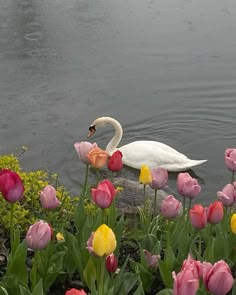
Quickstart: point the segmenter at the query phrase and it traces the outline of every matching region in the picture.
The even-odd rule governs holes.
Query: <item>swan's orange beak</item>
[[[88,136],[89,139],[96,131],[95,126],[95,125],[89,127],[89,132],[87,136]]]

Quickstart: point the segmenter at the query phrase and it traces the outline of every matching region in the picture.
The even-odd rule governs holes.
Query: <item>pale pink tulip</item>
[[[225,150],[225,154],[224,155],[226,167],[231,171],[234,172],[236,171],[236,149],[234,148],[229,148]]]
[[[75,149],[78,154],[81,161],[86,164],[90,164],[90,161],[87,155],[89,152],[91,150],[96,147],[97,147],[97,144],[95,143],[91,144],[90,142],[76,142],[74,145]]]
[[[170,219],[176,218],[179,214],[181,210],[182,206],[182,203],[177,200],[173,195],[169,195],[162,201],[160,209],[161,213],[165,218]]]
[[[190,221],[193,227],[197,229],[201,229],[205,227],[207,224],[207,208],[205,208],[200,204],[196,204],[190,209],[189,213]]]
[[[53,232],[51,226],[46,222],[42,220],[40,220],[29,227],[29,228],[26,235],[26,242],[28,247],[33,250],[40,250],[46,248],[46,247],[49,243],[51,241]]]
[[[191,270],[195,279],[200,279],[200,278],[202,275],[202,263],[199,261],[193,259],[190,253],[187,258],[188,259],[185,259],[182,265],[181,271],[186,269]]]
[[[40,199],[42,207],[46,209],[54,209],[58,207],[61,203],[57,198],[56,195],[57,193],[54,187],[50,185],[48,185],[41,191],[40,195]]]
[[[151,188],[157,190],[155,189],[160,189],[164,188],[167,184],[168,180],[168,171],[164,168],[158,167],[160,168],[152,169],[151,172],[152,178],[152,182],[149,184]]]
[[[225,207],[230,207],[234,205],[236,198],[236,194],[234,186],[231,184],[226,184],[222,190],[223,191],[218,191],[217,194],[219,201],[221,201]]]
[[[146,260],[147,264],[150,268],[153,268],[157,266],[158,264],[158,260],[160,259],[160,255],[154,254],[153,254],[150,252],[146,250],[143,250]]]
[[[181,271],[177,274],[177,276],[175,272],[172,272],[172,276],[174,280],[173,289],[173,295],[196,295],[197,291],[199,287],[199,280],[195,278],[193,271],[188,269],[185,269]]]
[[[200,192],[201,191],[201,187],[198,183],[197,179],[191,177],[189,173],[185,172],[186,173],[179,173],[177,177],[177,189],[179,193],[180,194],[190,199],[192,199],[196,197]]]

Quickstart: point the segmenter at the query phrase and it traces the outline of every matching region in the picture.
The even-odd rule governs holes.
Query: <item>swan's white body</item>
[[[122,160],[125,165],[138,169],[140,169],[142,165],[147,165],[151,169],[159,167],[164,167],[169,171],[173,171],[178,172],[187,170],[195,166],[203,163],[208,160],[192,160],[187,157],[183,154],[177,151],[171,147],[163,143],[155,141],[135,141],[125,145],[117,148],[117,147],[121,140],[123,133],[122,127],[118,121],[110,117],[102,117],[97,119],[90,125],[90,132],[88,135],[89,138],[96,130],[96,128],[102,127],[106,124],[110,124],[115,128],[115,133],[113,137],[106,147],[106,150],[110,157],[117,149],[122,152],[123,156]]]

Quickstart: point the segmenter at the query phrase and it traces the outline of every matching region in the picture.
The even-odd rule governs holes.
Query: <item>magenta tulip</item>
[[[113,253],[109,255],[106,258],[105,264],[106,268],[109,273],[113,273],[117,270],[118,266],[118,260],[114,254]]]
[[[61,203],[57,198],[56,195],[57,193],[54,187],[50,185],[48,185],[41,191],[40,195],[40,199],[42,207],[46,209],[54,209],[58,207]]]
[[[205,227],[207,224],[207,208],[205,208],[200,204],[196,204],[190,209],[189,213],[190,221],[193,227],[197,229],[201,229]]]
[[[234,281],[234,280],[232,276],[231,271],[228,265],[225,261],[221,260],[212,265],[208,262],[204,263],[203,261],[203,280],[205,287],[211,294],[218,295],[226,295],[231,289],[233,285]]]
[[[148,267],[153,268],[154,268],[158,265],[158,261],[161,257],[159,256],[161,255],[153,254],[150,252],[146,250],[143,250],[146,260]]]
[[[0,171],[0,191],[5,200],[10,203],[13,203],[23,198],[24,186],[22,181],[19,175],[16,173],[8,169],[4,169]]]
[[[26,242],[28,247],[33,250],[40,250],[46,248],[46,247],[52,239],[53,231],[50,225],[46,222],[42,220],[40,220],[29,227],[29,228],[26,235]]]
[[[109,170],[113,172],[117,172],[121,170],[123,167],[122,157],[123,157],[122,153],[118,150],[116,150],[109,159],[107,165]]]
[[[199,281],[195,276],[192,270],[188,269],[185,269],[181,271],[177,274],[177,276],[175,272],[172,273],[172,276],[174,280],[173,289],[173,295],[196,295],[197,291],[199,287]]]
[[[236,171],[236,149],[232,148],[229,148],[225,150],[225,154],[224,155],[226,167],[231,171],[234,172]]]
[[[198,183],[197,179],[191,177],[189,173],[185,172],[186,173],[179,173],[177,177],[177,187],[178,191],[181,195],[190,199],[192,199],[196,197],[200,192],[201,191],[201,187]]]
[[[110,207],[115,196],[117,192],[112,183],[108,180],[104,180],[98,184],[97,187],[98,188],[93,188],[91,189],[92,199],[97,206],[104,209]]]
[[[158,167],[160,168],[154,169],[152,169],[151,172],[152,178],[152,182],[149,184],[151,188],[157,190],[155,189],[160,189],[164,188],[167,184],[168,180],[168,171],[164,168]]]
[[[211,203],[207,209],[207,218],[208,222],[212,224],[216,224],[220,222],[223,218],[224,214],[223,204],[221,202],[217,201],[216,201],[212,203]]]
[[[87,155],[89,152],[91,150],[96,147],[97,147],[97,144],[95,143],[91,144],[90,142],[76,142],[74,145],[75,149],[79,156],[80,160],[84,163],[88,165],[90,164],[90,161]]]
[[[182,203],[177,200],[173,195],[169,195],[162,201],[160,210],[162,215],[166,218],[168,219],[172,219],[177,217],[178,216],[180,212],[182,207]]]
[[[222,190],[217,192],[218,200],[222,202],[225,207],[230,207],[234,205],[236,198],[236,194],[234,186],[231,184],[226,184]]]

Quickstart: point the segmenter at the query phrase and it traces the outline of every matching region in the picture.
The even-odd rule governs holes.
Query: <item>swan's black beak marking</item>
[[[93,125],[89,127],[89,129],[88,138],[92,136],[96,131],[95,125]]]

